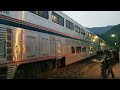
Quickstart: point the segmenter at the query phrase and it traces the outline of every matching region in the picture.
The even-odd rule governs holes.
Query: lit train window
[[[54,12],[52,12],[52,21],[60,25],[64,26],[64,18]]]

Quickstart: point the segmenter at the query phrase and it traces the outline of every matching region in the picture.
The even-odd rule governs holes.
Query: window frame
[[[52,17],[51,15],[52,22],[56,23],[62,26],[64,26],[64,18],[56,13],[54,12],[52,12]],[[53,20],[53,16],[55,16],[57,18],[57,22]]]

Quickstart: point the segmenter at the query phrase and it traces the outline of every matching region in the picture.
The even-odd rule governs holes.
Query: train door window
[[[5,59],[5,41],[2,41],[1,39],[0,44],[0,59],[1,61],[4,57]]]
[[[81,47],[76,47],[76,53],[81,53]]]
[[[72,46],[71,49],[73,55],[75,52],[75,47]]]

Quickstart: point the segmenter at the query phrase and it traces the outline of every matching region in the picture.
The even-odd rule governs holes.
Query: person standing
[[[110,72],[113,79],[114,78],[114,74],[112,68],[113,70],[114,64],[113,63],[115,59],[114,55],[113,54],[113,53],[108,50],[103,51],[105,52],[105,57],[103,63],[102,61],[101,70],[101,77],[102,75],[103,79],[105,79],[109,76]]]

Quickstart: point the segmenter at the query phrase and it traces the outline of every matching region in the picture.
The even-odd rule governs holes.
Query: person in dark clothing
[[[114,78],[114,74],[112,70],[114,65],[115,65],[114,62],[115,57],[114,57],[113,53],[108,50],[105,50],[105,58],[103,62],[102,61],[101,70],[101,74],[103,77],[103,79],[106,79],[111,72],[112,78]],[[108,74],[107,72],[108,70]]]
[[[112,52],[114,56],[114,58],[115,60],[114,61],[116,62],[114,63],[119,63],[119,51],[117,50],[116,50],[112,51]]]

